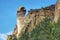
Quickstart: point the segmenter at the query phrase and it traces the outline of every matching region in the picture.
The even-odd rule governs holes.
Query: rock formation
[[[60,0],[57,0],[57,2],[55,6],[55,12],[54,17],[55,15],[54,22],[58,23],[57,22],[60,15]]]
[[[24,18],[25,12],[26,14],[26,9],[23,7],[19,7],[17,11],[17,20],[16,27],[15,27],[13,32],[12,35],[8,35],[7,38],[7,40],[13,40],[13,38],[17,38],[21,36],[22,34],[23,32],[24,34],[24,31],[30,32],[34,29],[32,28],[35,28],[35,24],[36,25],[40,22],[46,17],[48,17],[49,18],[51,22],[55,22],[55,24],[58,20],[60,13],[59,15],[60,11],[59,13],[60,9],[60,0],[58,0],[57,3],[44,8],[38,9],[30,9],[32,10],[28,11],[28,15]]]

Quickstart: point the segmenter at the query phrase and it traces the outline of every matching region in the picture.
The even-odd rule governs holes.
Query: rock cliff
[[[35,24],[36,26],[40,21],[41,23],[41,19],[42,20],[46,17],[48,17],[49,18],[51,22],[57,22],[57,21],[59,17],[59,15],[60,9],[58,9],[60,6],[57,5],[60,5],[59,2],[60,4],[60,0],[58,0],[56,4],[51,5],[40,9],[32,9],[28,11],[28,15],[24,18],[25,12],[26,14],[26,9],[23,7],[19,7],[17,11],[17,22],[16,27],[15,27],[13,32],[12,35],[8,35],[7,38],[7,40],[14,40],[14,38],[19,39],[17,38],[21,37],[22,33],[24,33],[26,30],[26,32],[30,32],[35,28]]]

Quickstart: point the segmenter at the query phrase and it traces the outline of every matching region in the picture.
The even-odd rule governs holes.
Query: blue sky
[[[27,11],[31,9],[36,9],[36,8],[38,9],[38,8],[45,7],[51,5],[51,4],[55,4],[57,0],[0,0],[0,34],[2,34],[2,35],[0,35],[0,40],[1,40],[1,39],[4,40],[4,39],[1,38],[2,37],[2,35],[4,36],[6,36],[8,32],[10,34],[13,31],[14,28],[16,23],[16,11],[17,11],[17,9],[19,6],[24,6],[27,9]],[[4,35],[3,34],[4,34]]]

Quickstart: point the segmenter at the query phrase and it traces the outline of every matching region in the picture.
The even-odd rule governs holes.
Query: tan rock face
[[[12,40],[17,39],[15,35],[8,35],[6,40]]]
[[[60,9],[60,0],[58,0],[56,4],[57,5],[51,5],[47,7],[39,9],[31,9],[28,13],[28,14],[24,19],[24,16],[26,12],[25,8],[24,7],[20,7],[20,10],[18,7],[17,16],[17,23],[15,28],[11,36],[9,36],[8,35],[8,40],[10,40],[12,37],[12,35],[15,35],[17,37],[21,36],[23,32],[24,34],[24,31],[29,32],[30,32],[34,29],[32,28],[35,28],[35,24],[36,25],[40,22],[47,16],[51,21],[52,23],[52,21],[57,22],[59,17]]]
[[[7,40],[11,39],[9,40],[11,40],[16,36],[18,38],[20,34],[21,36],[22,31],[24,27],[24,16],[26,11],[24,7],[19,7],[17,11],[17,21],[16,26],[13,33],[11,34],[13,35],[8,35],[8,36]],[[13,38],[12,39],[12,37],[13,37]]]
[[[55,8],[55,15],[54,22],[56,22],[56,24],[60,15],[60,0],[57,0],[57,2]]]
[[[41,19],[42,21],[46,16],[52,20],[54,19],[53,16],[54,18],[55,6],[56,5],[52,5],[50,6],[45,8],[39,9],[30,10],[28,15],[26,16],[25,20],[29,20],[28,21],[30,20],[30,22],[29,22],[27,27],[26,30],[27,31],[29,32],[33,30],[34,27],[35,29],[35,25],[37,25],[40,21],[41,23]],[[52,8],[52,9],[51,10],[51,8]]]
[[[22,30],[24,27],[24,16],[26,12],[25,8],[23,7],[19,7],[17,11],[17,35],[16,35],[18,39],[19,35],[21,35],[22,31]]]

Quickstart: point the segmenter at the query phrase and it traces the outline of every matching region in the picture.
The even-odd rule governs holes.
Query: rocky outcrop
[[[12,35],[8,35],[7,40],[13,40],[14,38],[17,38],[22,35],[22,33],[24,33],[25,30],[26,32],[31,32],[35,28],[35,25],[36,25],[40,22],[46,17],[48,17],[50,19],[51,22],[57,22],[58,19],[59,17],[58,16],[59,16],[59,9],[58,9],[60,6],[57,6],[58,4],[60,5],[58,2],[60,1],[58,0],[57,4],[51,5],[47,7],[41,8],[41,9],[31,9],[30,11],[28,11],[28,15],[25,18],[23,18],[25,14],[26,9],[24,9],[24,7],[19,8],[18,13],[17,13],[17,18],[19,18],[17,20],[19,19],[19,23],[17,22],[17,24],[16,27],[14,28],[14,31],[13,31]],[[18,27],[18,25],[21,25]],[[21,32],[18,34],[18,32]],[[17,34],[18,34],[18,37],[17,37]],[[20,30],[18,31],[18,29]],[[58,8],[55,7],[58,7]],[[22,8],[22,9],[21,9]],[[19,28],[20,28],[20,29]]]

